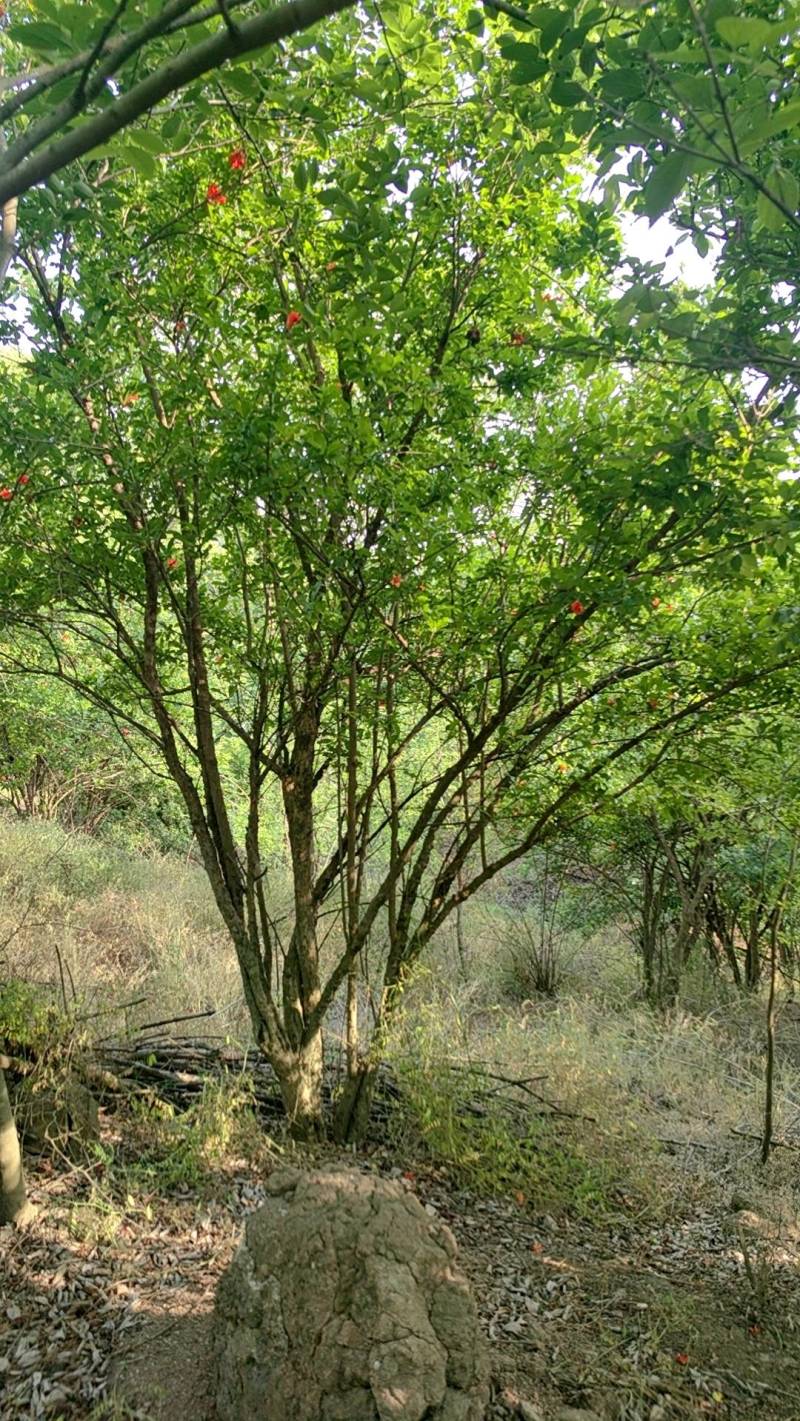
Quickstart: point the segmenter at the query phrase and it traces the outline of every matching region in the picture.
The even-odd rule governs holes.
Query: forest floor
[[[44,1160],[31,1164],[29,1184],[40,1213],[30,1232],[0,1231],[0,1413],[5,1421],[44,1417],[57,1421],[213,1421],[210,1345],[214,1289],[236,1246],[244,1216],[263,1200],[265,1176],[290,1150],[296,1162],[339,1164],[399,1177],[451,1228],[459,1244],[461,1262],[473,1285],[492,1356],[493,1388],[490,1421],[520,1416],[525,1421],[656,1421],[700,1417],[729,1421],[800,1421],[800,1227],[767,1223],[741,1199],[694,1188],[691,1173],[664,1156],[663,1170],[676,1169],[671,1210],[657,1220],[635,1209],[589,1219],[538,1214],[528,1199],[482,1197],[462,1188],[427,1159],[398,1158],[388,1146],[364,1155],[264,1144],[257,1160],[242,1157],[206,1174],[201,1191],[182,1183],[165,1193],[126,1195],[102,1186],[102,1164],[61,1170]]]

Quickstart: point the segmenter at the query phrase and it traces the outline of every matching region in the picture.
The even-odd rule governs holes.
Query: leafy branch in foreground
[[[3,88],[13,90],[12,98],[0,104],[0,122],[36,106],[42,95],[49,95],[50,107],[31,121],[0,155],[0,206],[105,143],[164,99],[226,63],[259,51],[306,30],[322,20],[352,6],[355,0],[292,0],[242,20],[231,17],[232,6],[202,6],[198,0],[169,0],[158,13],[135,29],[111,39],[128,7],[117,4],[111,14],[96,23],[96,5],[88,18],[90,35],[99,27],[99,36],[83,51],[29,76],[6,78]],[[158,53],[157,42],[205,22],[220,14],[221,26],[188,48],[180,46],[146,75],[124,88],[121,81],[122,66],[133,66],[143,51]],[[53,21],[24,21],[10,33],[23,47],[36,45],[53,54],[72,48],[70,33]],[[102,100],[101,108],[76,125],[73,120],[85,114],[94,100]],[[74,84],[66,83],[77,73]]]

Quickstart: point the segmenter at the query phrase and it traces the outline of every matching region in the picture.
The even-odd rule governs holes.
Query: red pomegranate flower
[[[245,150],[238,148],[230,152],[228,159],[228,163],[230,168],[235,171],[240,171],[245,168],[247,160]]]
[[[18,483],[21,487],[27,485],[30,481],[30,476],[27,474],[23,474],[19,476]]]
[[[291,331],[302,319],[301,313],[295,310],[290,310],[286,316],[285,327],[287,331]]]
[[[174,570],[177,566],[178,561],[176,556],[169,556],[166,562],[166,566],[168,570]]]
[[[224,205],[227,201],[227,197],[220,187],[216,182],[211,182],[208,186],[206,192],[206,199],[209,204]]]
[[[13,497],[13,491],[9,487],[5,486],[0,489],[0,500],[7,501]]]
[[[584,610],[584,604],[579,599],[575,599],[570,604],[569,611],[575,615],[580,615]]]
[[[402,575],[396,571],[390,578],[390,583],[393,588],[398,588],[402,585],[403,579]]]

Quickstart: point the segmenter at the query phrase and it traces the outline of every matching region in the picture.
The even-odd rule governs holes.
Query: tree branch
[[[85,155],[129,125],[161,100],[230,60],[235,60],[306,30],[321,20],[353,6],[355,0],[288,0],[283,4],[244,22],[234,31],[226,28],[171,59],[150,75],[113,101],[106,110],[87,119],[42,150],[22,159],[12,166],[0,166],[0,205],[20,195],[36,183],[42,182],[69,163]]]

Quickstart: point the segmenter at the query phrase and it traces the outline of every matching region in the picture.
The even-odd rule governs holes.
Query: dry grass
[[[56,825],[5,820],[0,837],[0,956],[6,975],[23,977],[59,997],[63,990],[87,1012],[105,1010],[141,996],[147,1000],[126,1014],[129,1025],[155,1016],[163,1018],[216,1006],[223,1030],[237,1036],[244,1028],[238,968],[201,867],[172,857],[143,857],[83,835],[68,835]]]
[[[452,924],[409,989],[393,1049],[432,1067],[443,1060],[484,1061],[508,1076],[545,1076],[540,1089],[567,1110],[594,1119],[591,1148],[627,1159],[632,1180],[652,1181],[652,1142],[664,1144],[659,1168],[668,1195],[690,1186],[743,1194],[772,1217],[797,1215],[796,1153],[778,1148],[765,1171],[757,1159],[759,1136],[763,1113],[764,1009],[762,1000],[736,996],[698,971],[689,982],[681,1010],[661,1018],[641,1003],[632,951],[622,935],[609,929],[588,940],[566,937],[563,987],[555,1000],[520,1000],[508,983],[509,960],[501,910],[476,904],[464,913],[460,947]],[[101,840],[66,834],[55,825],[3,821],[0,837],[0,963],[4,974],[41,984],[58,998],[64,985],[87,1013],[104,1011],[141,996],[143,1004],[108,1020],[110,1029],[216,1007],[213,1029],[244,1041],[248,1035],[237,966],[201,867],[174,857],[138,855]],[[778,1034],[776,1136],[800,1143],[800,1031],[792,1002],[784,998]]]
[[[536,1088],[562,1108],[584,1118],[584,1137],[618,1176],[622,1156],[632,1190],[651,1194],[658,1209],[682,1206],[688,1194],[712,1194],[722,1202],[743,1198],[757,1211],[780,1223],[796,1219],[800,1210],[796,1149],[775,1148],[766,1169],[759,1161],[764,1102],[765,1004],[760,996],[742,998],[698,973],[687,983],[684,1005],[670,1015],[658,1015],[641,1002],[632,951],[617,933],[602,935],[577,950],[570,946],[564,993],[554,1000],[503,1001],[492,966],[503,946],[486,940],[484,922],[476,915],[471,943],[471,983],[460,982],[452,942],[441,944],[442,962],[421,971],[409,990],[393,1046],[399,1057],[424,1061],[429,1074],[444,1060],[484,1062],[503,1075],[516,1078],[544,1076]],[[779,1012],[775,1136],[800,1148],[800,1027],[793,1001],[784,994]]]

